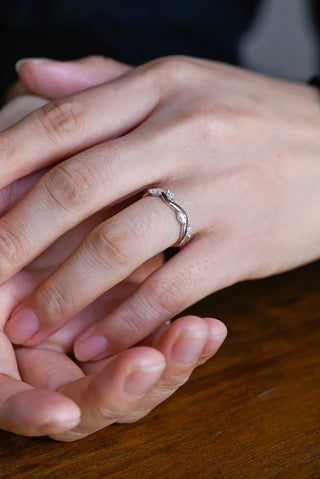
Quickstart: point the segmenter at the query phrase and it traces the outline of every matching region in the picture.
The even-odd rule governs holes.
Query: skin
[[[1,178],[4,185],[25,174],[55,162],[61,162],[44,176],[27,196],[0,220],[1,280],[5,282],[62,235],[92,215],[135,195],[151,185],[175,191],[177,201],[188,213],[193,232],[192,240],[175,256],[145,279],[125,301],[79,335],[74,344],[75,355],[80,360],[100,360],[133,345],[169,319],[208,294],[239,281],[267,276],[296,267],[319,257],[320,151],[320,112],[318,91],[310,86],[277,80],[211,61],[182,57],[168,57],[129,70],[110,81],[46,105],[0,135],[0,145],[4,151]],[[16,344],[37,345],[60,328],[102,294],[121,282],[146,261],[176,242],[180,228],[173,213],[157,198],[148,197],[135,201],[92,229],[76,250],[27,297],[13,313],[6,327],[7,336]],[[35,77],[38,68],[63,71],[64,65],[28,62],[21,67],[21,76]]]
[[[137,346],[115,355],[108,360],[86,363],[80,363],[70,357],[73,342],[77,335],[127,298],[149,274],[162,265],[162,258],[157,256],[146,263],[114,288],[101,296],[56,333],[35,347],[13,347],[4,330],[5,324],[12,310],[37,287],[39,283],[64,261],[67,256],[96,224],[114,214],[115,208],[101,212],[67,234],[26,267],[0,287],[1,314],[0,319],[0,427],[9,431],[29,436],[49,435],[56,440],[74,441],[116,422],[133,422],[142,417],[168,397],[185,382],[195,367],[214,355],[226,336],[226,328],[219,320],[187,316],[180,318],[172,325],[165,324]],[[47,171],[40,171],[14,182],[0,191],[0,214],[5,215]],[[0,111],[0,129],[6,128],[31,111],[46,103],[42,98],[24,95],[13,100]],[[55,93],[61,95],[61,89]]]

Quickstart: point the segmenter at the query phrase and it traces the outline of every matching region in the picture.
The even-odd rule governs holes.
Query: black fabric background
[[[153,58],[173,54],[183,54],[214,59],[237,64],[237,44],[242,33],[247,29],[258,5],[258,0],[163,0],[159,2],[126,0],[1,0],[0,41],[0,91],[15,80],[14,65],[19,58],[34,57],[46,57],[64,60],[77,58],[92,54],[103,54],[134,65],[143,63]]]

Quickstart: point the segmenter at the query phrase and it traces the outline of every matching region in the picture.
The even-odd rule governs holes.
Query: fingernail
[[[208,337],[207,331],[195,330],[188,330],[182,332],[174,344],[172,348],[170,356],[172,360],[181,365],[186,366],[191,364],[198,358],[202,351],[204,345]]]
[[[24,58],[19,60],[18,60],[15,65],[15,69],[18,74],[19,72],[19,71],[23,64],[27,63],[28,62],[37,63],[41,63],[50,61],[49,59],[43,58]]]
[[[52,434],[55,432],[60,432],[61,429],[65,430],[69,429],[70,430],[76,427],[80,422],[80,417],[79,419],[75,421],[63,422],[62,421],[50,422],[43,424],[38,427],[40,433],[46,434]]]
[[[80,411],[72,411],[68,410],[58,410],[53,412],[52,417],[48,421],[44,423],[39,426],[39,431],[46,433],[58,430],[58,432],[61,428],[65,430],[68,429],[72,429],[80,423],[81,419],[81,415]]]
[[[100,359],[100,355],[107,355],[108,349],[108,345],[107,340],[102,336],[96,335],[85,339],[82,341],[76,343],[74,349],[74,353],[76,357],[79,361],[87,361],[96,359]]]
[[[25,342],[29,339],[39,330],[40,326],[39,321],[30,308],[24,307],[12,316],[6,326],[6,332],[10,340],[15,344],[21,344]]]
[[[158,364],[151,366],[136,369],[130,372],[126,378],[123,385],[123,393],[130,398],[138,398],[144,395],[150,388],[159,378],[161,374],[165,367],[165,362],[163,362]]]

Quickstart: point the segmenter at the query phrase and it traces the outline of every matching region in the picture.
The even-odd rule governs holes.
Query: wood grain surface
[[[78,478],[199,478],[236,479],[241,478],[320,479],[320,262],[289,273],[268,279],[240,284],[213,295],[192,308],[198,314],[215,316],[225,321],[229,330],[229,337],[217,356],[196,371],[186,385],[143,420],[131,425],[115,425],[75,443],[59,443],[46,438],[26,438],[0,431],[0,479]]]

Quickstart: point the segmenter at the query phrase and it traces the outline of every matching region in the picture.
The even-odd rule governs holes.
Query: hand
[[[113,308],[133,292],[141,280],[162,264],[160,257],[155,258],[121,284],[101,297],[58,332],[36,348],[13,348],[3,331],[3,326],[12,309],[54,268],[58,266],[92,226],[92,219],[64,237],[26,268],[0,288],[1,313],[0,318],[0,427],[19,434],[28,435],[50,435],[57,440],[70,441],[79,439],[114,422],[130,422],[138,420],[175,391],[187,378],[195,366],[212,356],[224,339],[226,332],[225,327],[217,320],[188,317],[182,318],[169,327],[165,325],[146,340],[144,347],[137,347],[115,356],[111,361],[78,364],[68,357],[75,336],[99,318],[105,311]],[[2,129],[46,101],[40,98],[24,96],[11,101],[0,111],[0,124]],[[23,197],[44,172],[38,172],[14,183],[0,192],[0,210],[2,214]],[[57,93],[52,84],[50,93]]]
[[[35,347],[18,347],[15,352],[4,333],[0,332],[0,427],[16,433],[31,436],[49,435],[56,440],[71,441],[80,439],[115,422],[130,423],[138,420],[167,398],[186,381],[194,368],[214,355],[226,337],[226,327],[217,320],[188,316],[175,321],[171,326],[167,325],[146,340],[147,346],[138,346],[118,354],[110,359],[98,362],[78,364],[68,356],[74,338],[81,330],[101,316],[111,303],[116,306],[115,292],[108,292],[92,305],[74,318],[63,328],[45,342]],[[1,331],[7,316],[11,310],[24,296],[30,292],[43,276],[43,269],[30,272],[26,271],[19,273],[0,288],[0,299],[2,307],[0,322]],[[134,288],[133,284],[127,284],[128,292]]]
[[[75,343],[75,353],[79,360],[101,359],[134,344],[169,318],[208,294],[238,281],[266,276],[303,264],[318,257],[320,230],[319,216],[320,192],[319,134],[320,114],[318,92],[312,87],[271,79],[211,61],[174,57],[155,61],[130,71],[110,82],[47,105],[1,135],[0,140],[13,167],[2,176],[4,182],[50,163],[63,160],[40,181],[30,194],[1,220],[1,277],[4,282],[60,236],[92,214],[133,195],[151,185],[172,189],[176,194],[176,201],[186,209],[194,232],[192,240],[177,255],[147,278],[129,298],[79,336]],[[174,215],[159,199],[149,197],[138,200],[92,230],[75,252],[40,285],[15,311],[5,330],[13,342],[29,345],[37,345],[103,293],[116,285],[147,260],[174,243],[178,239],[179,227]],[[30,70],[46,66],[28,64]]]

